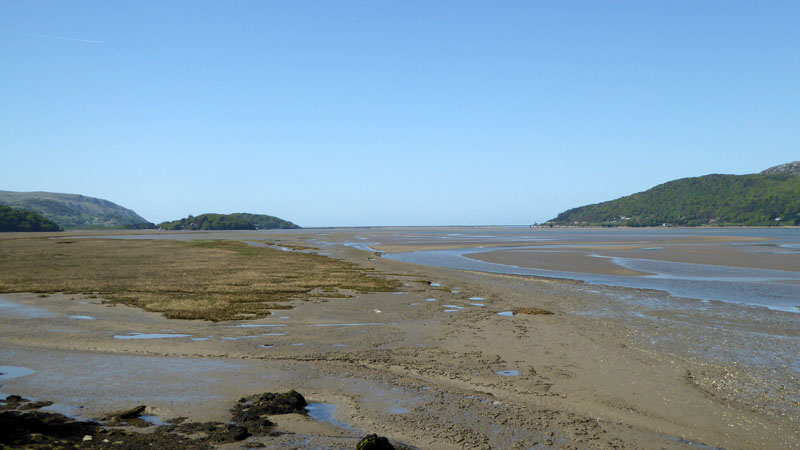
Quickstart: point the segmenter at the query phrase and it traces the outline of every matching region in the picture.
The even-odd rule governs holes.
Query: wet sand
[[[0,306],[0,365],[35,369],[33,374],[0,381],[0,393],[52,400],[79,417],[90,418],[136,404],[147,404],[148,412],[166,419],[185,415],[193,420],[226,420],[230,407],[241,397],[267,391],[299,390],[309,401],[337,406],[332,418],[344,427],[298,415],[274,418],[282,435],[256,439],[269,447],[353,448],[359,437],[374,431],[402,444],[422,448],[697,448],[691,442],[725,449],[798,448],[798,378],[789,366],[798,334],[796,319],[776,311],[755,310],[745,318],[731,305],[686,300],[679,305],[663,293],[591,286],[580,283],[422,267],[379,258],[371,252],[319,242],[367,242],[381,230],[304,230],[269,235],[282,244],[316,246],[326,253],[369,267],[405,283],[402,292],[294,302],[294,308],[257,321],[217,323],[168,319],[130,307],[102,305],[102,299],[65,295],[5,294],[6,307]],[[728,362],[715,356],[750,344],[735,340],[745,332],[786,338],[763,342],[765,347],[786,346],[788,354],[784,367],[771,361],[769,367]],[[497,315],[523,306],[553,310],[554,315]],[[134,333],[188,336],[153,339],[117,339]],[[252,440],[225,448],[247,448],[256,442]],[[707,329],[714,322],[727,324],[722,329]],[[471,306],[479,296],[484,307]],[[569,264],[568,253],[559,264]]]

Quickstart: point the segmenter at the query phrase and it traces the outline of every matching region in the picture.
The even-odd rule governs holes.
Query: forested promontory
[[[245,230],[268,229],[291,229],[300,227],[291,222],[273,216],[265,215],[244,213],[220,214],[209,213],[196,216],[190,216],[178,220],[159,223],[159,227],[166,230]]]
[[[758,174],[742,175],[724,175],[716,174],[675,180],[654,187],[648,190],[610,201],[570,209],[560,214],[547,224],[573,226],[701,226],[705,225],[728,226],[767,226],[800,225],[800,161],[770,168]]]

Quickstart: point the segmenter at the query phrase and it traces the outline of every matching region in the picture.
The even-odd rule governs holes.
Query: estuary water
[[[463,248],[384,254],[384,258],[425,265],[487,272],[578,280],[593,284],[665,291],[673,296],[733,303],[795,313],[800,313],[800,271],[667,261],[646,256],[638,258],[603,256],[601,251],[587,253],[586,258],[607,258],[618,266],[649,274],[642,276],[629,276],[550,270],[481,261],[467,257],[480,252],[529,249],[574,249],[591,242],[615,243],[620,242],[643,242],[650,243],[667,242],[685,239],[720,239],[724,241],[714,244],[733,251],[756,248],[759,256],[797,254],[800,263],[800,229],[687,229],[665,230],[658,229],[628,230],[573,230],[501,229],[486,229],[474,232],[446,233],[438,237],[429,232],[424,236],[417,235],[418,242],[456,242],[460,239],[471,244]],[[552,241],[552,245],[493,247],[494,242],[538,242]],[[642,255],[654,254],[663,247],[654,246]],[[412,243],[412,235],[394,237]],[[735,238],[733,242],[724,242],[725,238]]]

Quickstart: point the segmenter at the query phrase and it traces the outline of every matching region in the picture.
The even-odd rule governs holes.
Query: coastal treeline
[[[15,232],[62,231],[58,224],[34,212],[26,210],[13,208],[6,206],[0,205],[0,232]]]
[[[273,216],[245,213],[223,214],[208,213],[197,216],[188,215],[188,217],[173,221],[169,221],[159,224],[159,227],[166,230],[245,230],[268,229],[292,229],[300,227],[293,223]]]
[[[645,191],[611,201],[571,209],[560,214],[548,223],[557,225],[600,226],[630,226],[634,227],[667,225],[676,226],[699,226],[706,225],[729,226],[763,226],[800,225],[800,176],[784,174],[723,175],[718,174],[674,180],[654,187]]]

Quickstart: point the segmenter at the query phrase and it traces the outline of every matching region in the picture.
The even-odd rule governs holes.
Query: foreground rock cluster
[[[35,449],[94,449],[107,448],[136,450],[157,448],[168,450],[188,449],[192,450],[211,449],[216,445],[241,441],[252,436],[269,436],[273,431],[275,424],[266,417],[273,415],[288,414],[305,414],[306,401],[300,393],[293,390],[286,393],[266,393],[241,399],[231,410],[233,423],[211,422],[197,422],[185,423],[183,418],[174,419],[148,433],[130,431],[130,427],[149,427],[154,425],[141,417],[147,407],[143,405],[109,414],[100,422],[75,420],[62,414],[40,411],[42,407],[50,406],[53,402],[34,402],[17,395],[8,396],[0,405],[0,450],[9,450],[18,448]],[[387,439],[373,434],[365,437],[357,444],[357,450],[380,450],[395,449]],[[251,448],[264,444],[252,443]]]

